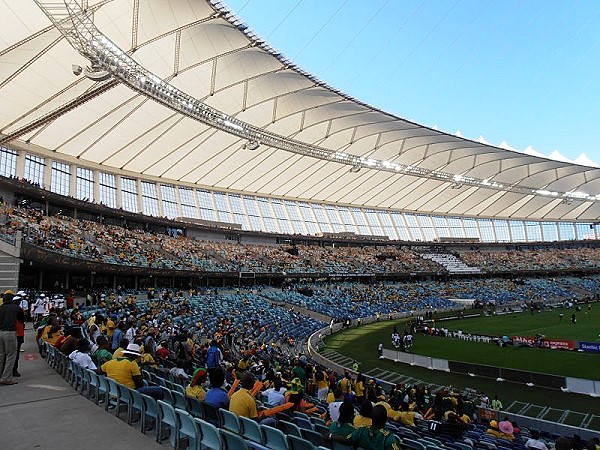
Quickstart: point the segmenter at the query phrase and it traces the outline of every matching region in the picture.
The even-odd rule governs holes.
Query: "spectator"
[[[535,450],[549,450],[544,442],[540,440],[540,436],[538,430],[532,430],[534,429],[530,430],[531,437],[526,441],[525,445],[528,449]]]
[[[123,353],[124,358],[111,359],[104,363],[96,372],[111,378],[117,382],[126,386],[132,389],[136,389],[141,393],[148,395],[156,399],[162,399],[163,395],[159,386],[144,386],[143,380],[140,371],[139,367],[135,360],[141,356],[139,345],[133,343],[128,345],[126,349]]]
[[[356,446],[360,446],[372,450],[399,450],[400,448],[398,440],[393,433],[385,429],[385,424],[387,420],[387,413],[386,408],[382,405],[376,405],[373,409],[373,422],[371,427],[360,427],[346,437],[330,434],[329,437],[331,440]]]
[[[250,371],[246,371],[243,376],[240,383],[241,388],[234,393],[231,397],[229,408],[229,410],[238,416],[252,419],[258,421],[261,417],[257,409],[257,404],[255,398],[251,395],[250,390],[252,390],[256,381],[255,376]],[[261,420],[261,424],[272,426],[276,425],[275,419],[271,418],[265,418]]]
[[[372,417],[373,405],[369,400],[364,400],[360,405],[359,413],[354,416],[353,425],[355,428],[364,427],[370,427],[372,424]]]
[[[0,385],[11,385],[19,383],[13,379],[14,366],[17,355],[17,337],[16,333],[17,327],[17,322],[24,322],[24,314],[19,305],[12,303],[14,295],[13,290],[7,290],[3,296],[3,303],[0,307]]]
[[[270,405],[277,406],[285,404],[285,395],[286,389],[283,387],[281,378],[278,376],[276,376],[273,383],[273,387],[266,390],[264,392],[267,396],[267,400]]]
[[[329,428],[330,434],[334,435],[347,436],[354,432],[356,428],[352,425],[355,417],[355,412],[352,403],[344,401],[339,409],[339,416],[337,421],[332,422]]]
[[[202,368],[197,368],[194,372],[192,378],[190,382],[186,388],[186,395],[197,399],[204,402],[206,396],[206,392],[203,386],[206,381],[207,377],[207,373],[206,369]]]
[[[209,371],[209,380],[211,388],[207,391],[204,402],[216,408],[220,408],[229,409],[230,400],[227,392],[223,388],[225,378],[223,370],[219,368]]]
[[[93,361],[89,354],[90,349],[90,345],[88,339],[82,338],[77,341],[77,349],[70,353],[68,356],[73,362],[86,369],[95,370],[98,368]]]
[[[207,367],[210,372],[215,369],[219,368],[220,370],[221,363],[223,359],[223,355],[218,345],[217,340],[213,339],[210,344],[210,346],[207,352]]]

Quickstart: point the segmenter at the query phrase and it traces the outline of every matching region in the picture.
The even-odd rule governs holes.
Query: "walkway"
[[[0,448],[14,450],[35,449],[58,450],[78,449],[90,446],[95,449],[126,450],[150,450],[163,448],[153,440],[150,434],[146,436],[140,433],[139,427],[132,427],[94,404],[79,394],[40,358],[34,341],[35,337],[28,322],[25,340],[24,351],[20,355],[19,370],[22,375],[18,380],[19,384],[11,386],[0,386]]]

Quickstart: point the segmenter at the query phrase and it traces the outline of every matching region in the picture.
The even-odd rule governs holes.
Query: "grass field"
[[[577,324],[571,324],[570,317],[574,311],[564,308],[533,314],[525,313],[473,318],[440,322],[440,326],[453,330],[462,330],[473,334],[534,336],[535,334],[540,333],[552,338],[591,341],[600,341],[600,304],[595,303],[589,312],[586,307],[580,312],[576,312]],[[561,322],[559,318],[559,313],[563,313],[564,317]]]
[[[394,324],[403,331],[405,321],[401,321],[381,322],[347,330],[326,338],[325,343],[327,347],[361,362],[359,370],[366,372],[377,367],[417,378],[425,382],[458,387],[469,387],[500,396],[506,406],[515,400],[563,409],[569,409],[600,414],[600,400],[583,395],[566,393],[555,390],[536,387],[531,388],[513,383],[501,383],[488,379],[441,372],[386,360],[379,360],[376,348],[381,341],[387,348],[391,348],[390,337]],[[417,335],[414,340],[413,352],[462,361],[468,361],[546,373],[567,374],[581,378],[600,379],[600,355],[540,349],[526,349],[500,348],[491,344],[473,343],[444,338]],[[453,330],[458,329],[475,333],[496,334],[517,334],[530,335],[540,333],[549,337],[594,340],[593,335],[595,324],[600,327],[600,305],[594,305],[596,309],[586,316],[581,311],[577,325],[570,324],[566,311],[563,323],[559,323],[557,311],[532,315],[527,314],[498,316],[444,322],[443,326]]]
[[[454,339],[419,335],[414,340],[413,353],[441,358],[523,370],[589,379],[600,380],[600,355],[591,353],[570,352],[545,349],[508,347],[500,348],[494,345],[474,342],[458,342]],[[600,304],[594,310],[577,313],[577,324],[572,324],[569,318],[572,312],[566,309],[537,313],[533,315],[526,313],[453,320],[438,322],[438,326],[454,330],[461,330],[472,334],[533,336],[538,333],[554,338],[593,341],[600,341]],[[559,312],[565,313],[562,322],[558,316]]]

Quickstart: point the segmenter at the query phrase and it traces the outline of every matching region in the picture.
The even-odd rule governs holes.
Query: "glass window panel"
[[[527,241],[530,242],[534,242],[541,241],[542,239],[540,224],[541,223],[535,222],[526,222],[525,225],[526,229]]]
[[[114,174],[110,174],[101,172],[99,174],[99,187],[100,203],[112,208],[117,208],[117,199],[116,178]]]
[[[492,225],[492,221],[489,219],[479,219],[479,226],[481,234],[481,240],[484,242],[495,242],[494,230]]]
[[[159,216],[159,212],[157,192],[157,187],[155,183],[145,181],[141,181],[141,185],[142,201],[144,214],[149,215],[155,216]]]
[[[4,147],[0,147],[0,175],[6,177],[16,177],[16,169],[18,153],[10,149]]]
[[[367,210],[363,212],[372,231],[373,235],[382,236],[386,234],[381,226],[376,212],[371,210]]]
[[[344,224],[346,231],[354,233],[358,232],[357,231],[357,229],[355,225],[349,209],[345,207],[339,207],[338,210],[341,219],[343,224]]]
[[[494,220],[494,225],[496,234],[496,238],[498,242],[510,242],[509,228],[506,220]]]
[[[132,212],[139,212],[138,208],[137,197],[137,189],[136,180],[122,177],[121,180],[122,208],[126,210]]]
[[[405,223],[401,214],[393,212],[389,214],[390,218],[398,236],[398,239],[408,241],[414,240],[413,239]]]
[[[437,237],[451,237],[450,231],[447,224],[446,217],[435,216],[431,218]]]
[[[509,223],[511,234],[511,240],[514,242],[526,242],[525,226],[524,222],[518,221],[509,221]]]
[[[412,240],[419,241],[424,241],[424,236],[421,227],[418,222],[416,217],[412,214],[404,214],[404,218],[407,224],[409,231],[412,236]]]
[[[330,222],[325,209],[322,205],[316,204],[312,204],[313,211],[316,218],[316,220],[321,231],[325,233],[329,233],[333,232],[333,228]]]
[[[557,224],[554,222],[542,222],[543,238],[544,241],[548,241],[549,242],[558,240],[558,233]]]
[[[594,225],[587,223],[576,223],[575,226],[578,240],[595,239],[595,234]]]
[[[62,163],[56,161],[52,161],[51,176],[51,191],[61,195],[68,196],[70,192],[70,165]]]
[[[37,156],[28,154],[25,158],[24,178],[33,184],[43,187],[44,179],[45,159]]]
[[[195,205],[194,197],[194,193],[192,189],[181,187],[179,187],[179,193],[183,216],[189,218],[198,219],[198,212]]]
[[[346,228],[342,219],[336,208],[333,206],[329,205],[325,206],[325,210],[328,217],[331,225],[335,233],[336,232],[345,232]]]
[[[88,201],[94,201],[94,172],[90,169],[85,168],[77,167],[76,172],[76,195],[78,199]]]
[[[271,199],[271,203],[280,228],[281,232],[290,234],[294,233],[294,231],[286,216],[286,214],[282,200],[275,199]],[[299,233],[301,231],[295,231]]]
[[[463,218],[462,220],[466,237],[469,238],[476,238],[482,240],[481,235],[480,237],[476,219],[472,218]]]
[[[200,216],[203,220],[214,221],[218,221],[213,201],[212,193],[210,191],[202,190],[197,190],[197,196],[198,202],[200,209]]]
[[[226,194],[221,192],[213,192],[214,197],[217,210],[218,218],[219,221],[227,223],[232,223],[233,221],[228,203]]]
[[[573,223],[566,222],[562,222],[557,225],[559,226],[560,240],[574,240],[576,239],[576,235],[575,228]]]
[[[271,205],[268,199],[264,198],[257,198],[257,200],[261,214],[263,218],[264,224],[267,232],[279,232],[278,222],[275,219],[274,213]]]
[[[465,232],[462,225],[460,218],[453,217],[451,218],[447,218],[447,222],[449,227],[451,237],[456,238],[462,238],[466,237]]]
[[[250,229],[256,231],[273,231],[271,230],[266,230],[262,222],[261,215],[258,208],[257,202],[255,197],[245,196],[243,198],[244,205],[248,214]]]
[[[241,196],[236,194],[229,194],[229,200],[233,214],[234,223],[241,225],[243,229],[252,229],[249,224],[248,217],[245,213],[244,210]]]
[[[435,228],[434,229],[432,218],[429,216],[419,215],[417,217],[424,237],[426,241],[432,241],[437,238]]]
[[[177,206],[176,194],[175,187],[170,185],[161,185],[161,195],[163,207],[163,215],[171,219],[179,217],[179,214]]]

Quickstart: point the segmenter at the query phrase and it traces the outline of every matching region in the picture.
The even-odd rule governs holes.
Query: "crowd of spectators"
[[[600,248],[578,248],[574,249],[517,250],[509,251],[473,251],[460,253],[460,258],[468,264],[479,268],[488,273],[499,272],[532,271],[590,269],[600,269]]]
[[[390,273],[445,273],[445,269],[437,263],[423,258],[416,252],[407,248],[394,246],[336,247],[273,245],[255,245],[232,242],[203,241],[165,233],[153,233],[141,230],[77,219],[61,215],[47,216],[35,209],[18,206],[3,205],[2,210],[2,227],[1,234],[11,236],[19,229],[27,242],[54,252],[98,262],[133,266],[207,272],[231,272],[246,271],[260,273],[346,274],[351,273],[371,274]],[[488,273],[501,272],[590,269],[600,269],[600,249],[590,248],[573,249],[522,250],[506,251],[469,251],[458,254],[463,261]]]

